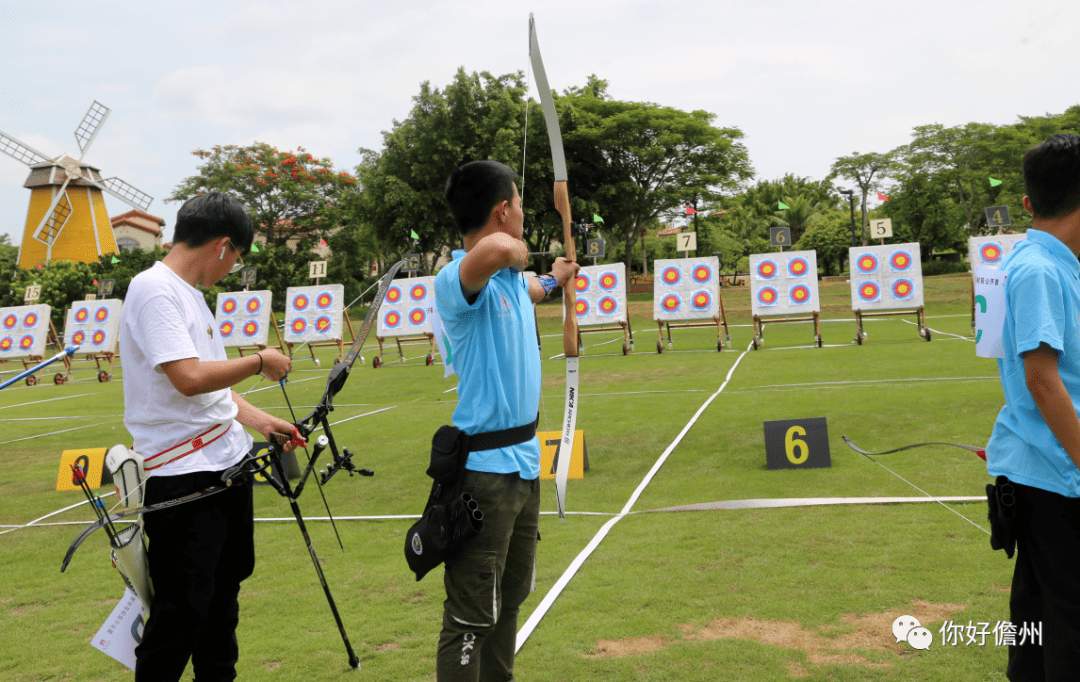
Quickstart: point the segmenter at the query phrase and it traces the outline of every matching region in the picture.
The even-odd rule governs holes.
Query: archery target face
[[[435,306],[434,276],[426,276],[394,280],[387,290],[387,294],[380,309],[377,324],[377,336],[384,337],[407,336],[433,333],[430,316]]]
[[[654,261],[654,294],[653,317],[659,322],[704,319],[711,319],[719,314],[719,261],[716,256],[694,258],[662,259]]]
[[[806,250],[766,254],[751,254],[750,259],[751,306],[753,314],[771,316],[793,314],[803,315],[820,310],[817,283],[817,269],[816,252]]]
[[[76,301],[69,310],[65,325],[65,337],[81,346],[80,352],[103,353],[114,353],[117,347],[120,312],[122,308],[122,302],[116,298],[94,301]]]
[[[994,235],[979,237],[973,237],[969,239],[969,260],[974,279],[977,268],[986,266],[999,267],[1004,259],[1016,246],[1020,242],[1026,239],[1026,233],[1012,234]]]
[[[922,281],[920,247],[918,243],[853,247],[849,249],[849,259],[854,265],[850,281],[852,305],[852,310],[873,310],[906,309],[923,305]]]
[[[253,291],[223,292],[218,294],[215,316],[218,330],[225,347],[242,347],[262,345],[268,345],[273,292],[267,290]],[[304,306],[309,305],[311,301],[305,301]]]
[[[788,258],[787,267],[788,278],[805,278],[809,270],[809,265],[805,258],[799,257]]]
[[[624,263],[582,266],[575,282],[575,316],[580,327],[623,322],[627,319],[625,271]],[[670,276],[677,280],[684,275],[675,268]]]
[[[286,293],[284,340],[289,343],[324,342],[342,340],[344,304],[344,284],[322,284],[317,286],[289,287]],[[269,299],[264,304],[264,308],[269,308]],[[266,329],[266,323],[261,326]]]

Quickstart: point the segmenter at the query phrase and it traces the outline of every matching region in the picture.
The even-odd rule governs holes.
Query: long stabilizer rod
[[[51,358],[44,361],[33,367],[28,369],[12,378],[0,383],[0,390],[7,387],[16,382],[65,357],[70,357],[78,351],[80,345],[72,345],[67,347],[62,351]]]

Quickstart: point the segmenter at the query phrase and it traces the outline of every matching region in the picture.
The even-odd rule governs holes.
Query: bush
[[[942,260],[935,260],[921,264],[923,277],[928,276],[965,272],[970,271],[970,265],[965,261],[957,262]]]

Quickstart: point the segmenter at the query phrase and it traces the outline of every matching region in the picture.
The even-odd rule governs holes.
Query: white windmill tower
[[[18,258],[18,265],[26,270],[54,260],[97,261],[101,255],[118,252],[102,193],[106,192],[137,209],[146,211],[153,198],[118,178],[102,179],[99,169],[82,162],[83,158],[110,112],[108,108],[95,101],[74,133],[81,153],[77,160],[64,153],[53,159],[0,131],[0,151],[28,165],[32,171],[23,186],[32,190],[26,224]]]

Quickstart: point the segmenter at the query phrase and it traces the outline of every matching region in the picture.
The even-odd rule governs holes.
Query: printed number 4
[[[797,465],[804,463],[807,459],[809,455],[809,448],[807,444],[804,440],[794,437],[795,435],[802,436],[806,436],[806,431],[802,426],[794,425],[787,430],[785,437],[785,453],[791,463]],[[794,453],[798,451],[798,456]]]

